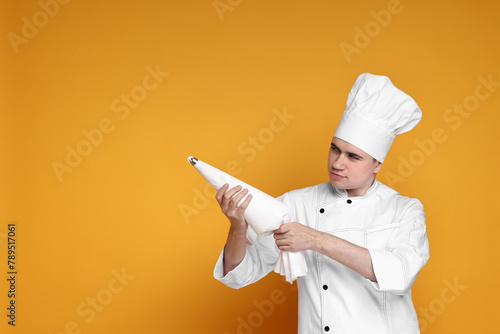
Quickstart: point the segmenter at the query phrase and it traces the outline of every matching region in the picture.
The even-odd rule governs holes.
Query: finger
[[[232,197],[240,190],[241,190],[241,186],[236,186],[226,191],[222,196],[221,202],[220,204],[221,208],[224,213],[227,213],[230,208],[231,202]]]
[[[290,236],[286,233],[274,233],[274,236],[275,240],[281,240],[283,241],[289,237]]]
[[[229,202],[230,203],[230,207],[233,208],[238,209],[238,205],[241,200],[248,194],[248,189],[244,189],[232,197]]]
[[[234,195],[240,191],[241,191],[242,187],[241,184],[230,189],[223,195],[223,199],[226,200],[230,200]]]
[[[295,249],[288,245],[284,245],[282,246],[278,246],[278,249],[281,251],[289,251],[287,252],[295,251]]]
[[[225,183],[217,192],[215,197],[220,205],[222,202],[223,195],[224,195],[229,187],[229,184]]]
[[[288,243],[282,240],[278,240],[275,242],[277,246],[280,250],[284,250],[282,249],[285,248],[289,247]]]
[[[273,232],[276,234],[281,234],[285,233],[289,231],[289,227],[285,225],[287,225],[288,224],[285,224],[281,225],[278,229]]]
[[[250,193],[240,206],[240,207],[238,208],[244,212],[250,203],[252,199],[252,195]]]

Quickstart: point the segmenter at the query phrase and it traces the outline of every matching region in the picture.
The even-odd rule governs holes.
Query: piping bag
[[[252,199],[249,204],[244,213],[244,217],[250,227],[260,237],[270,235],[284,223],[289,222],[289,207],[277,199],[208,164],[191,156],[187,159],[205,179],[218,191],[225,183],[229,183],[229,189],[239,185],[243,187],[242,189],[248,189],[248,193],[239,203],[240,204],[244,201],[249,194],[252,194]],[[307,266],[303,252],[291,252],[281,251],[274,269],[274,271],[284,276],[288,282],[292,283],[296,278],[307,274]]]

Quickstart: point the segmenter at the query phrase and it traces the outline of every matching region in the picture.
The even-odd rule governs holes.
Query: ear
[[[374,174],[377,174],[381,169],[383,164],[381,162],[377,161],[376,162],[376,166],[374,170]]]

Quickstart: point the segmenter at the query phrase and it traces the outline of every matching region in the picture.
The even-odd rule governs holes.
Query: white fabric
[[[359,76],[353,86],[348,96],[345,109],[334,136],[339,138],[361,149],[379,161],[383,162],[395,136],[410,130],[418,124],[422,117],[421,110],[413,99],[405,93],[394,86],[388,77],[364,73]]]
[[[286,281],[292,284],[294,280],[299,277],[307,275],[307,266],[303,252],[293,252],[281,251],[278,260],[274,269],[275,272],[285,277]]]
[[[192,157],[188,157],[188,161],[193,164],[199,173],[218,191],[224,184],[229,183],[229,189],[239,185],[250,192],[238,203],[241,204],[250,193],[252,195],[252,199],[249,205],[245,210],[244,217],[251,229],[255,232],[258,237],[269,236],[284,223],[288,222],[289,212],[289,208],[286,204],[248,184],[198,159]],[[303,276],[307,274],[307,267],[303,252],[282,252],[280,259],[277,263],[276,272],[285,276],[287,281],[291,283],[299,276]]]
[[[418,200],[404,197],[380,182],[376,181],[363,197],[351,197],[349,204],[346,191],[336,189],[327,183],[287,193],[279,198],[290,207],[290,219],[324,232],[331,234],[368,249],[371,256],[377,283],[372,282],[328,257],[312,251],[305,252],[309,275],[298,278],[299,309],[298,332],[303,334],[324,333],[327,326],[330,333],[413,334],[419,333],[418,321],[411,297],[411,288],[420,270],[429,259],[429,251],[423,207]],[[255,282],[272,271],[280,255],[272,237],[257,238],[250,230],[248,236],[254,244],[247,246],[246,256],[239,266],[224,276],[222,265],[222,252],[214,270],[214,277],[232,288],[240,288]]]

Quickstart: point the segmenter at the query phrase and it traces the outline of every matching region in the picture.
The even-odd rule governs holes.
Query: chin
[[[334,180],[330,179],[329,183],[334,187],[340,190],[346,190],[346,187],[341,185],[339,181],[338,183],[338,180]]]

